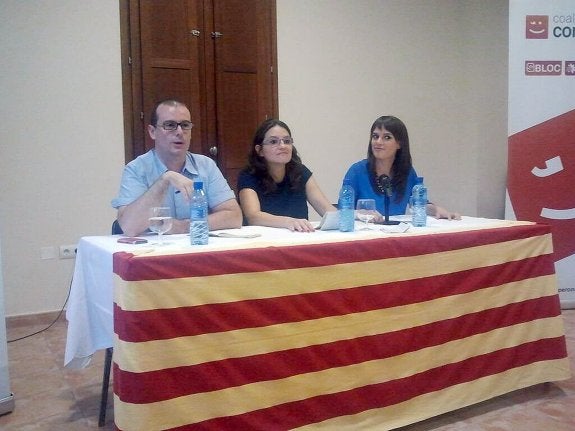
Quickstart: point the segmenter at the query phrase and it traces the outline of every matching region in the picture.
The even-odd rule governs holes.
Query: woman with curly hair
[[[315,229],[308,220],[308,202],[321,217],[325,212],[336,210],[320,189],[311,171],[302,163],[295,147],[289,127],[282,120],[270,119],[263,122],[255,132],[252,149],[249,155],[247,167],[242,170],[238,177],[239,200],[247,224],[286,228],[292,231],[310,232]]]

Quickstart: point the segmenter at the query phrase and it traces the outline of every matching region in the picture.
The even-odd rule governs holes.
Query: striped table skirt
[[[555,275],[549,227],[535,224],[430,235],[381,238],[299,245],[287,245],[178,254],[134,255],[124,252],[114,254],[114,405],[115,423],[119,430],[256,430],[321,429],[330,430],[393,429],[531,385],[570,378],[570,374]]]

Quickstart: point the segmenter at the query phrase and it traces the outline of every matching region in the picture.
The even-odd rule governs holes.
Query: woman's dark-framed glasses
[[[292,138],[290,137],[280,138],[272,137],[267,140],[263,141],[262,144],[267,145],[276,146],[280,144],[282,142],[286,145],[292,145],[294,142]]]
[[[193,123],[190,121],[185,120],[180,122],[178,122],[171,120],[167,120],[162,123],[161,126],[164,130],[169,131],[173,131],[177,130],[178,126],[183,130],[191,130],[193,127]]]

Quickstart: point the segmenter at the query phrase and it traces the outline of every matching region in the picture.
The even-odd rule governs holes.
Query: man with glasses
[[[214,161],[209,157],[189,152],[192,125],[190,112],[185,104],[175,100],[165,100],[156,104],[152,112],[151,123],[148,127],[148,133],[154,141],[154,148],[127,164],[124,169],[118,196],[112,200],[112,206],[118,210],[118,221],[125,234],[131,236],[139,235],[148,229],[150,207],[165,206],[170,207],[173,219],[173,226],[169,233],[189,233],[190,202],[194,181],[203,181],[209,209],[208,222],[210,230],[242,227],[242,214],[233,192]]]

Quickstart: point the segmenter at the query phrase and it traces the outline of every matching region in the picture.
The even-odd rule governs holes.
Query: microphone
[[[391,178],[387,175],[384,174],[379,177],[379,182],[384,192],[387,197],[391,197],[392,193]]]

